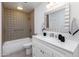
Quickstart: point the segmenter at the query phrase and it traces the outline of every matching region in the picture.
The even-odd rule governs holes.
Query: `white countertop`
[[[65,42],[62,42],[55,38],[49,37],[45,37],[41,35],[36,35],[32,37],[37,38],[40,40],[44,41],[48,43],[59,47],[68,51],[72,52],[73,53],[78,46],[79,44],[79,42],[73,40],[67,39],[66,38]]]

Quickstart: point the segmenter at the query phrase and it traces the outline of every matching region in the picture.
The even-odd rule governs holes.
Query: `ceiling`
[[[3,4],[4,8],[13,9],[17,10],[18,5],[19,6],[23,8],[22,12],[23,11],[29,13],[30,12],[36,7],[45,2],[4,2]]]

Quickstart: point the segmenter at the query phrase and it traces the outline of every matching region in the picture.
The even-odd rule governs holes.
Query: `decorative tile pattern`
[[[5,26],[4,25],[5,29],[5,41],[9,40],[13,40],[23,38],[30,36],[30,32],[29,31],[30,27],[29,22],[29,14],[19,11],[8,9],[7,10],[5,7],[4,12]]]

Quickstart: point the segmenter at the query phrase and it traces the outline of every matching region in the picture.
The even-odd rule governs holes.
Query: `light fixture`
[[[23,10],[23,8],[21,7],[17,7],[18,10]]]
[[[49,3],[46,7],[49,9],[54,6],[55,2],[49,2]]]
[[[59,2],[55,1],[57,2],[48,2],[50,3],[46,6],[48,10],[49,9],[52,9],[52,7],[55,8],[53,7],[58,7],[63,5],[67,2]]]

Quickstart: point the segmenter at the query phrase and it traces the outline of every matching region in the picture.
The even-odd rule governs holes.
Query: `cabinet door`
[[[54,56],[53,51],[51,51],[51,49],[43,44],[39,44],[41,45],[39,47],[43,50],[44,54],[45,57],[49,57]]]
[[[37,57],[44,57],[45,56],[44,53],[45,53],[44,50],[39,47],[35,46],[33,46],[33,58],[34,56]]]
[[[34,44],[35,48],[39,49],[35,51],[38,51],[38,56],[45,57],[49,57],[54,56],[54,55],[51,49],[45,45],[40,42],[34,42]],[[35,53],[34,51],[33,53]],[[34,48],[34,47],[33,46],[33,48]],[[36,52],[36,54],[37,54],[37,53]]]

